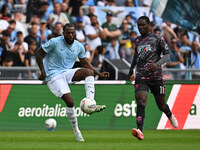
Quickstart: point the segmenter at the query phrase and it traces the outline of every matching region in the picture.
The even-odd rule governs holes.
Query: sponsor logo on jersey
[[[140,45],[142,46],[138,46],[137,49],[139,56],[140,57],[142,57],[142,54],[144,56],[147,52],[151,51],[151,46],[149,45]]]

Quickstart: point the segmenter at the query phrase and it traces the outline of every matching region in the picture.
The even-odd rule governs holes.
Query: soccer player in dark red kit
[[[132,128],[132,135],[136,137],[139,141],[144,139],[143,130],[143,125],[145,117],[145,108],[147,101],[147,97],[150,88],[152,94],[153,94],[157,105],[160,111],[164,112],[169,119],[173,127],[176,128],[178,127],[178,122],[174,115],[173,115],[165,101],[165,84],[163,78],[162,72],[161,65],[169,61],[170,55],[168,46],[165,41],[164,38],[157,35],[153,33],[149,30],[149,25],[150,21],[148,17],[142,15],[137,22],[138,29],[141,35],[135,39],[136,46],[135,53],[129,72],[129,76],[131,81],[135,81],[135,96],[137,104],[137,116],[136,121],[138,129]],[[136,65],[136,78],[133,72]],[[162,53],[162,58],[161,56]]]

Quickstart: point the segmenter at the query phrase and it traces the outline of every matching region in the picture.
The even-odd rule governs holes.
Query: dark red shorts
[[[135,89],[135,93],[140,92],[146,92],[148,94],[150,88],[152,94],[155,96],[165,96],[165,84],[164,80],[159,80],[145,79],[141,79],[136,81],[135,82],[135,86],[134,84]]]

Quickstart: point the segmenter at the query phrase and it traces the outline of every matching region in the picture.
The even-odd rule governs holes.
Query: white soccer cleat
[[[81,133],[79,129],[75,129],[74,132],[75,138],[76,136],[76,141],[84,142],[84,138],[83,138]]]
[[[178,127],[178,122],[175,116],[172,114],[171,117],[169,117],[170,122],[173,127],[176,128]]]

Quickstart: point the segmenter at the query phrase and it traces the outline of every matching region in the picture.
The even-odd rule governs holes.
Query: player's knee
[[[89,76],[94,76],[94,74],[93,70],[89,69],[85,69],[83,75],[84,73],[84,76],[85,78]]]
[[[137,100],[137,104],[142,106],[145,107],[146,105],[146,100],[143,98],[138,98]]]
[[[88,76],[94,76],[94,74],[93,70],[89,69],[88,70]]]
[[[67,95],[68,94],[65,94],[61,97],[66,104],[67,107],[74,107],[74,103],[72,97]]]

